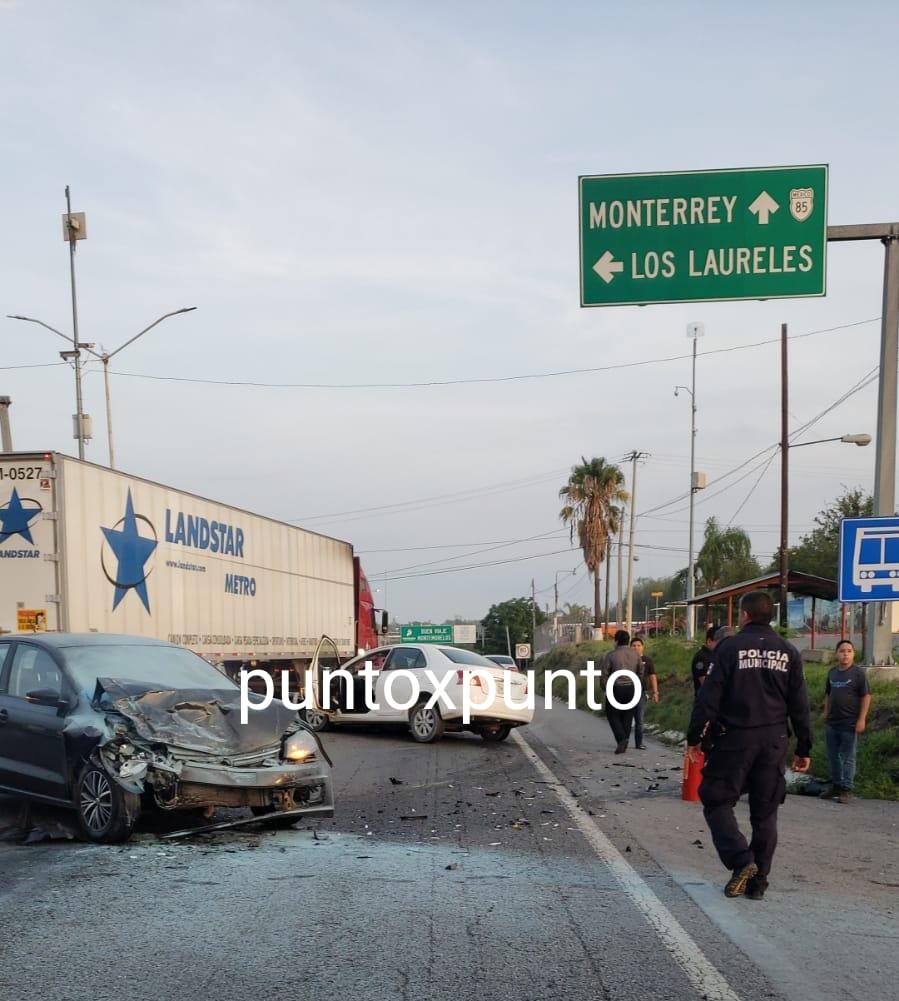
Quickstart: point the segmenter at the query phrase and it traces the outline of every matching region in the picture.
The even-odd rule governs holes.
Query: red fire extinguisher
[[[690,760],[689,752],[685,752],[683,765],[682,800],[690,802],[696,802],[700,801],[699,788],[705,763],[705,756],[702,751],[697,748],[695,754],[698,760],[694,762]]]

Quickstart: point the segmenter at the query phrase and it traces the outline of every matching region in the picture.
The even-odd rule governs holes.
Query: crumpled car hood
[[[237,688],[213,691],[209,689],[162,689],[150,683],[103,678],[98,678],[93,703],[98,708],[110,707],[129,720],[139,736],[149,742],[157,742],[207,755],[228,756],[249,753],[278,745],[285,733],[299,728],[298,715],[275,699],[267,709],[249,713],[247,724],[240,724],[240,692]]]

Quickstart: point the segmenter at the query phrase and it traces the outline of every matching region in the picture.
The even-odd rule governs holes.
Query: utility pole
[[[635,545],[636,478],[638,460],[649,457],[647,453],[634,450],[623,460],[632,462],[632,470],[630,500],[629,547],[628,558],[627,583],[627,592],[625,622],[626,631],[630,632],[632,627],[633,597],[633,568]]]
[[[13,451],[8,409],[11,404],[11,398],[7,396],[0,396],[0,449],[4,452],[9,452]]]
[[[532,634],[531,638],[532,648],[531,652],[532,656],[532,660],[536,658],[536,602],[535,581],[532,577],[531,587],[532,593]]]
[[[693,640],[695,631],[695,608],[690,602],[695,596],[694,522],[694,510],[696,487],[695,464],[695,447],[697,431],[696,416],[697,412],[696,397],[696,363],[698,338],[704,335],[703,323],[689,323],[687,329],[687,335],[692,340],[691,414],[690,476],[688,565],[686,627],[687,640]]]
[[[788,416],[788,346],[787,323],[781,324],[781,378],[782,382],[781,417],[781,475],[780,550],[780,611],[779,620],[782,627],[788,626],[788,577],[789,573],[788,554],[788,511],[789,439]]]
[[[71,207],[70,189],[67,184],[65,192],[67,211],[63,218],[64,238],[69,243],[70,259],[70,280],[72,305],[73,341],[73,352],[60,352],[64,359],[72,358],[74,364],[76,387],[76,411],[75,420],[79,459],[84,459],[85,423],[85,416],[83,412],[83,404],[81,374],[81,348],[89,346],[80,343],[79,338],[75,268],[75,259],[76,241],[87,238],[84,212],[72,214]]]
[[[623,618],[623,553],[624,511],[622,510],[621,517],[619,523],[619,533],[617,553],[617,579],[616,616],[616,631],[621,629]]]
[[[603,632],[603,638],[607,638],[610,613],[610,592],[611,570],[611,556],[612,540],[607,538],[606,561],[606,578],[605,601],[605,608]]]

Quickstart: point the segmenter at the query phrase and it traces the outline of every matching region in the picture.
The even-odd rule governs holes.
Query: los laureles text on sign
[[[690,277],[723,276],[746,274],[777,274],[806,273],[814,268],[814,251],[810,244],[791,245],[787,244],[710,248],[704,252],[691,249],[680,254],[687,259],[678,259],[678,250],[630,252],[631,277],[636,279],[674,278],[682,268]],[[708,196],[654,198],[589,202],[589,229],[611,230],[692,226],[733,225],[739,208],[739,196],[714,195]]]

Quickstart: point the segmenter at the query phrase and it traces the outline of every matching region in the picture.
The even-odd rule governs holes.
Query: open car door
[[[331,708],[330,701],[324,687],[324,670],[334,671],[340,667],[340,657],[336,643],[328,635],[322,635],[317,645],[312,661],[310,671],[312,686],[312,704],[317,712],[326,712]]]

